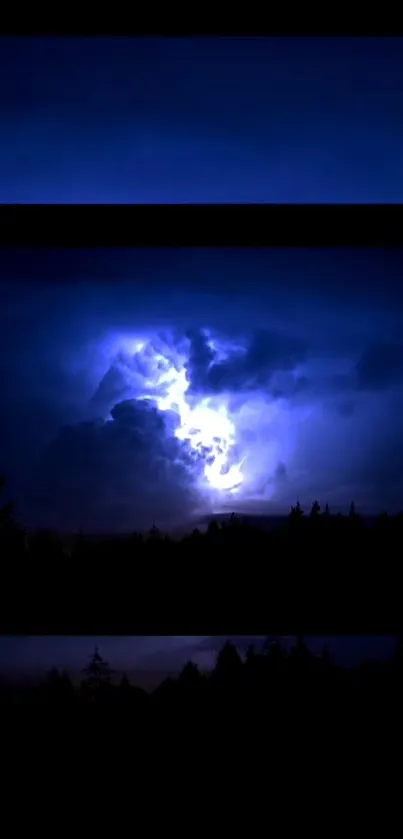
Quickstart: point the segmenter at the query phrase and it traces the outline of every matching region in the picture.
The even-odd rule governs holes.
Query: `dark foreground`
[[[327,649],[315,657],[300,637],[289,652],[280,643],[269,639],[259,651],[251,647],[242,659],[235,646],[227,642],[220,651],[213,671],[205,675],[190,661],[175,679],[167,679],[151,695],[132,685],[124,675],[120,682],[111,682],[112,672],[99,651],[95,651],[83,673],[82,683],[73,685],[67,674],[53,669],[39,684],[20,686],[3,683],[0,693],[2,718],[8,720],[8,735],[39,738],[43,750],[46,738],[60,755],[70,751],[88,767],[101,755],[105,765],[106,755],[120,753],[141,762],[151,755],[154,762],[164,761],[182,761],[186,752],[191,763],[231,759],[239,769],[277,772],[290,771],[309,771],[309,762],[321,760],[323,767],[336,760],[341,762],[344,773],[373,756],[375,748],[388,753],[388,765],[392,765],[399,747],[401,707],[402,646],[398,642],[393,659],[382,662],[364,662],[353,671],[335,665]]]
[[[147,536],[135,533],[128,537],[93,540],[80,532],[67,551],[56,533],[42,532],[28,536],[12,519],[4,520],[0,532],[1,564],[1,611],[4,632],[122,633],[202,634],[209,631],[220,634],[265,633],[288,634],[315,631],[325,634],[364,632],[395,634],[400,625],[400,582],[403,552],[403,515],[390,517],[385,514],[370,522],[363,520],[352,507],[348,516],[334,515],[315,504],[308,516],[297,506],[283,524],[268,532],[256,523],[233,515],[220,523],[212,521],[204,534],[197,530],[175,542],[154,528]]]

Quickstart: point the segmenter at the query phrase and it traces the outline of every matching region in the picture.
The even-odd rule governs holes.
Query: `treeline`
[[[185,749],[193,765],[202,759],[208,764],[224,754],[228,764],[230,753],[245,773],[241,751],[248,749],[252,761],[249,770],[265,771],[270,765],[274,772],[287,757],[300,760],[307,772],[316,749],[329,761],[329,755],[341,750],[339,759],[347,772],[357,751],[362,762],[366,748],[373,757],[375,745],[387,748],[389,761],[396,747],[401,715],[402,648],[400,643],[390,661],[368,661],[351,670],[336,665],[327,647],[318,657],[311,652],[301,637],[288,650],[278,641],[268,640],[259,651],[251,647],[243,657],[231,642],[225,643],[218,654],[214,668],[209,672],[201,672],[197,664],[189,661],[176,677],[166,678],[151,694],[133,684],[125,674],[117,679],[97,648],[83,673],[81,682],[73,682],[67,673],[54,669],[36,684],[16,685],[3,683],[0,690],[2,720],[9,723],[10,732],[30,731],[30,738],[39,734],[42,745],[45,734],[51,731],[51,740],[59,756],[66,748],[74,751],[74,760],[86,758],[88,766],[96,754],[101,766],[110,760],[110,748],[125,757],[124,770],[146,753],[152,763],[163,758],[174,772],[180,749]]]
[[[62,559],[93,558],[133,559],[151,554],[156,555],[189,556],[201,551],[209,552],[211,548],[241,547],[264,553],[272,546],[294,547],[297,542],[302,546],[335,548],[334,546],[356,547],[374,543],[397,547],[403,543],[403,512],[391,516],[385,513],[367,520],[357,513],[353,501],[347,515],[340,513],[333,515],[327,503],[323,510],[316,500],[307,514],[298,502],[280,523],[278,518],[272,526],[269,517],[254,517],[232,514],[219,520],[213,518],[204,530],[197,528],[180,538],[173,538],[163,532],[155,525],[146,533],[134,531],[126,535],[93,536],[81,531],[67,538],[47,528],[28,533],[14,515],[13,505],[9,502],[0,507],[0,548],[4,559],[18,557],[41,561]],[[0,478],[0,492],[3,485]]]
[[[296,503],[288,517],[269,528],[267,521],[232,515],[220,521],[212,520],[203,533],[197,529],[178,540],[169,537],[154,526],[149,533],[95,539],[80,531],[67,546],[56,532],[44,531],[27,534],[15,518],[10,504],[0,510],[0,614],[6,622],[5,632],[21,632],[25,621],[29,633],[46,631],[89,634],[120,631],[125,634],[159,632],[175,634],[186,624],[189,635],[204,632],[207,618],[214,627],[221,625],[224,632],[263,634],[269,625],[281,632],[311,626],[326,634],[339,631],[396,632],[403,548],[403,515],[382,515],[369,521],[359,515],[353,503],[346,515],[336,514],[315,502],[307,513]]]
[[[403,652],[402,641],[397,638],[395,651],[390,659],[361,661],[355,668],[348,668],[336,663],[327,644],[319,655],[312,652],[301,635],[287,646],[281,640],[269,636],[259,649],[252,643],[245,654],[240,653],[235,644],[228,639],[217,654],[215,665],[211,670],[202,670],[190,659],[177,675],[165,678],[151,693],[132,683],[126,673],[120,674],[114,672],[97,647],[81,672],[81,679],[72,680],[67,671],[54,668],[37,680],[14,682],[3,678],[0,684],[0,693],[3,709],[7,702],[15,707],[48,707],[68,709],[98,709],[113,713],[127,709],[138,715],[142,711],[170,707],[196,701],[207,708],[211,702],[244,701],[250,696],[257,713],[262,704],[265,714],[268,707],[289,709],[308,700],[310,708],[321,714],[326,705],[348,701],[359,705],[364,698],[377,703],[387,701],[390,713],[400,698]]]
[[[212,670],[204,673],[190,660],[175,677],[166,678],[151,694],[132,683],[126,674],[116,676],[97,648],[82,673],[81,681],[72,681],[68,673],[54,669],[36,683],[18,685],[4,682],[0,686],[0,704],[3,729],[18,760],[18,766],[30,766],[29,781],[46,767],[58,784],[70,782],[81,772],[86,782],[108,780],[104,794],[108,796],[113,778],[137,802],[139,777],[150,791],[154,807],[160,808],[162,799],[154,792],[157,777],[179,797],[185,779],[199,790],[199,799],[203,805],[213,776],[224,789],[236,819],[239,795],[243,795],[246,780],[269,801],[278,788],[305,789],[310,810],[317,805],[318,781],[331,790],[331,798],[349,775],[355,788],[377,769],[384,779],[395,774],[400,755],[402,645],[398,642],[394,656],[389,661],[367,661],[350,670],[337,665],[326,646],[320,655],[314,655],[300,636],[290,648],[269,637],[259,650],[251,646],[245,656],[229,641],[222,646]],[[8,765],[3,748],[3,765]],[[295,801],[288,796],[287,807]]]

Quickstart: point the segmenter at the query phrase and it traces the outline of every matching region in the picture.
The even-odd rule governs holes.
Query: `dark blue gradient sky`
[[[145,38],[123,37],[95,38],[4,38],[0,38],[0,202],[349,202],[401,202],[403,198],[403,38],[304,37],[290,38]]]
[[[63,251],[1,251],[0,366],[0,471],[5,473],[18,514],[27,526],[51,526],[62,532],[149,529],[154,519],[163,530],[190,523],[214,512],[286,514],[298,496],[305,509],[316,499],[334,509],[347,511],[352,499],[362,513],[397,512],[403,508],[403,439],[401,418],[403,407],[403,294],[401,249],[257,249],[136,249],[123,250]]]

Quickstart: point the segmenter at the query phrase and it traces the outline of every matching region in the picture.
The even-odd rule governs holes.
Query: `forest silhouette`
[[[327,750],[340,744],[348,732],[350,758],[358,739],[368,740],[372,750],[377,740],[393,745],[401,710],[402,643],[398,641],[395,652],[389,660],[363,661],[354,668],[346,668],[336,664],[326,645],[320,655],[314,654],[300,636],[287,648],[280,639],[269,637],[258,649],[251,644],[245,655],[229,640],[224,643],[211,670],[203,672],[193,661],[188,661],[177,675],[166,678],[150,693],[133,684],[125,673],[114,672],[97,647],[90,656],[78,679],[71,679],[67,672],[56,668],[35,681],[17,684],[4,679],[0,686],[0,702],[5,719],[33,723],[43,721],[57,732],[57,743],[82,735],[81,723],[86,724],[86,739],[96,730],[104,748],[106,741],[139,750],[141,744],[150,749],[150,738],[156,736],[160,747],[172,741],[177,745],[187,743],[197,755],[231,736],[233,744],[250,743],[256,750],[271,745],[265,759],[271,761],[278,752],[286,750],[287,744],[307,744],[311,754],[314,747]]]
[[[298,501],[288,515],[270,525],[270,520],[232,514],[220,519],[213,518],[204,530],[197,529],[177,539],[161,532],[155,524],[147,534],[136,532],[126,535],[94,536],[81,531],[67,538],[49,530],[26,531],[14,515],[13,505],[7,501],[0,509],[0,555],[5,609],[11,609],[16,621],[29,614],[30,633],[36,632],[32,614],[40,615],[51,631],[91,631],[86,618],[103,623],[110,618],[111,631],[117,631],[123,617],[143,624],[160,622],[160,630],[172,632],[172,615],[182,621],[226,618],[228,631],[230,613],[236,622],[242,617],[246,630],[263,635],[266,631],[246,623],[251,615],[273,615],[280,601],[296,615],[295,632],[302,628],[299,620],[303,609],[309,620],[313,610],[324,617],[331,612],[342,617],[357,618],[357,625],[343,627],[342,631],[363,631],[362,615],[379,617],[379,626],[371,626],[372,631],[397,631],[393,624],[400,582],[401,548],[403,540],[403,513],[391,516],[385,513],[371,519],[360,516],[353,501],[346,514],[333,514],[326,503],[323,509],[315,500],[309,512],[305,512]],[[200,634],[196,626],[192,625],[190,634]],[[329,626],[330,633],[340,631],[340,627]]]
[[[204,532],[196,530],[175,541],[153,526],[149,533],[95,538],[81,531],[67,545],[59,535],[49,531],[27,532],[18,521],[9,502],[0,507],[0,614],[8,633],[49,634],[176,634],[173,625],[192,636],[211,630],[217,634],[308,634],[307,623],[323,634],[362,633],[375,616],[385,632],[388,618],[397,632],[396,614],[400,616],[400,576],[403,515],[362,518],[352,503],[347,515],[335,514],[315,501],[307,514],[298,502],[277,526],[265,529],[258,521],[235,515],[211,521]],[[262,649],[250,648],[244,657],[230,641],[223,646],[211,671],[203,672],[190,660],[176,676],[164,679],[151,693],[132,683],[126,674],[115,674],[97,649],[89,659],[78,681],[56,668],[39,681],[19,684],[3,679],[0,684],[0,706],[14,750],[22,738],[25,751],[43,755],[45,739],[51,744],[53,758],[46,764],[53,767],[68,762],[85,773],[103,773],[106,765],[127,780],[127,762],[154,778],[157,767],[165,779],[174,775],[173,766],[189,767],[232,778],[258,771],[259,778],[288,778],[290,771],[308,783],[337,765],[354,780],[376,762],[385,769],[396,762],[401,711],[402,642],[390,661],[367,661],[352,669],[337,665],[328,649],[315,656],[300,636],[290,650],[269,636]],[[339,627],[326,625],[329,614]]]

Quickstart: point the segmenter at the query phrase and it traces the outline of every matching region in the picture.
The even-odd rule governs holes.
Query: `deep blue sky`
[[[403,509],[402,411],[403,407],[403,318],[402,249],[204,249],[181,248],[90,251],[0,251],[1,300],[0,317],[1,367],[0,464],[21,519],[29,526],[50,526],[68,532],[150,528],[153,518],[163,529],[190,522],[202,514],[232,509],[269,514],[286,513],[298,497],[307,509],[316,498],[337,510],[347,510],[352,499],[364,514]]]
[[[82,678],[80,671],[86,664],[96,645],[114,670],[118,673],[126,670],[134,682],[146,687],[152,687],[165,676],[177,672],[190,659],[203,668],[211,668],[214,664],[217,653],[227,638],[223,636],[166,636],[114,637],[23,636],[19,637],[0,637],[0,674],[36,676],[55,666],[67,669],[74,678]],[[346,666],[352,666],[367,658],[389,658],[394,652],[397,643],[393,637],[359,636],[331,637],[327,636],[305,638],[314,653],[320,653],[324,644],[328,645],[336,661]],[[253,642],[258,649],[264,640],[263,636],[229,636],[242,652]],[[283,645],[293,645],[294,637],[283,638]]]
[[[95,38],[4,38],[0,38],[0,202],[401,202],[403,198],[403,38],[307,38],[145,38],[123,37]]]

